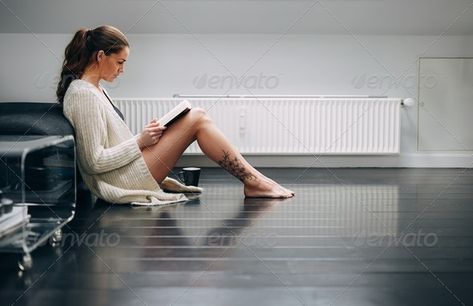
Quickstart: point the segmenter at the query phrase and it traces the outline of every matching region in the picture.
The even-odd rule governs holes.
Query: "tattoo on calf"
[[[218,161],[218,164],[230,173],[241,181],[244,182],[248,180],[256,180],[256,178],[257,177],[245,170],[245,168],[240,160],[239,161],[237,157],[232,158],[229,153],[224,150],[222,150],[223,152],[223,156],[222,160]]]

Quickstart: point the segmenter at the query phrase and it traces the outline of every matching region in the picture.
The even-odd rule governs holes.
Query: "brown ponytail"
[[[65,56],[56,93],[59,103],[63,103],[64,97],[67,90],[72,81],[81,77],[88,65],[95,62],[96,58],[96,54],[99,50],[103,50],[106,55],[119,52],[125,47],[129,47],[128,40],[122,32],[113,26],[105,25],[96,28],[92,30],[88,30],[83,28],[78,30],[71,41],[67,46],[65,50]]]

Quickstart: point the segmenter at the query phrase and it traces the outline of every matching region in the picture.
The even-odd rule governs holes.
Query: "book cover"
[[[186,100],[185,100],[181,102],[170,111],[158,120],[158,123],[163,126],[168,126],[170,125],[179,118],[186,113],[192,108],[191,104]]]

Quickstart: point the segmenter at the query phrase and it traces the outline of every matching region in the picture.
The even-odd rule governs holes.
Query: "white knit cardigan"
[[[145,162],[137,142],[139,135],[133,136],[130,130],[113,108],[110,102],[100,90],[92,84],[86,81],[78,79],[72,81],[64,97],[63,112],[74,128],[79,170],[88,188],[98,197],[112,203],[131,203],[139,205],[151,205],[172,203],[188,200],[183,194],[166,193],[162,190],[151,174]]]

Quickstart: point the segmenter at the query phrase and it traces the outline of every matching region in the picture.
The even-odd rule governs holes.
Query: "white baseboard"
[[[340,167],[369,167],[392,168],[473,168],[473,154],[463,153],[456,154],[430,153],[412,153],[410,154],[403,154],[396,156],[327,156],[321,155],[318,159],[314,156],[279,156],[245,155],[245,158],[253,165],[257,167],[329,167],[335,168]],[[215,167],[218,165],[203,155],[183,155],[176,165],[179,167],[192,165],[202,167]]]

